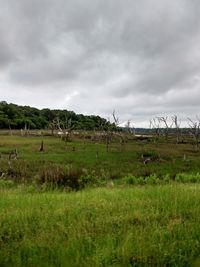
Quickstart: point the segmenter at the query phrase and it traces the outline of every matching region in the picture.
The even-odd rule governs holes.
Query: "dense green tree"
[[[94,129],[99,130],[104,130],[112,126],[107,120],[98,116],[90,115],[92,116],[85,116],[82,114],[76,114],[75,112],[66,110],[53,110],[46,108],[41,110],[28,106],[21,106],[14,104],[9,104],[3,100],[0,104],[0,129],[6,129],[10,128],[15,129],[21,129],[25,128],[34,129],[38,129],[51,128],[52,125],[56,125],[58,121],[63,128],[67,128],[69,121],[73,129],[77,129],[92,130]]]

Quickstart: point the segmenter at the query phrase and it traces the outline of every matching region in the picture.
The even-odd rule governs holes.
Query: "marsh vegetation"
[[[0,136],[0,177],[0,266],[199,266],[200,260],[200,184],[200,171],[199,150],[194,148],[191,137],[187,137],[184,142],[177,144],[176,138],[169,136],[167,141],[162,137],[155,143],[155,136],[136,136],[127,134],[123,137],[125,142],[121,143],[118,135],[112,137],[108,146],[107,139],[97,137],[100,133],[88,132],[82,132],[71,136],[70,141],[63,140],[59,135],[53,136],[47,132],[33,132],[26,136],[21,136],[20,131],[13,131],[12,136],[3,131]]]

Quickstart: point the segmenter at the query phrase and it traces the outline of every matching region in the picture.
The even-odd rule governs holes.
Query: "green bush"
[[[156,184],[160,183],[160,179],[158,178],[156,174],[153,174],[147,177],[146,176],[146,180],[145,178],[147,184]]]
[[[123,178],[124,183],[127,184],[134,185],[138,184],[138,178],[137,178],[131,174],[129,174]]]

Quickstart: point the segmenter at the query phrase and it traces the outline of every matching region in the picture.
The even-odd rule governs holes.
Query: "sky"
[[[23,105],[28,105],[40,108],[68,109],[78,113],[99,115],[106,118],[111,117],[114,109],[121,122],[129,120],[136,126],[148,126],[149,119],[159,116],[170,116],[175,114],[184,120],[188,117],[194,117],[200,114],[199,106],[200,92],[200,0],[194,0],[53,0],[0,0],[0,100]]]

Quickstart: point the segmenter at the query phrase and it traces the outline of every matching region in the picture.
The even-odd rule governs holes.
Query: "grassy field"
[[[130,175],[144,178],[156,174],[159,179],[168,174],[173,181],[178,173],[191,173],[195,174],[200,172],[200,151],[194,150],[191,144],[183,144],[167,143],[154,144],[153,142],[144,140],[132,140],[123,146],[118,143],[111,143],[108,152],[104,143],[95,143],[91,141],[84,141],[78,140],[71,142],[65,142],[55,137],[36,137],[4,136],[0,135],[0,151],[1,155],[0,162],[0,171],[15,181],[30,182],[34,180],[42,183],[46,182],[61,185],[67,185],[66,181],[68,180],[75,184],[80,178],[84,176],[93,183],[96,180],[103,180],[118,179]],[[12,149],[17,149],[18,153],[18,158],[9,165],[8,160],[9,154]],[[153,159],[149,164],[144,164],[142,158],[142,154]],[[40,154],[39,150],[41,140],[44,141],[45,152]]]
[[[103,188],[90,189],[72,193],[55,192],[35,193],[27,192],[27,188],[23,186],[11,189],[0,188],[0,266],[111,266],[200,266],[200,185],[178,184],[169,185],[137,187]]]
[[[190,144],[179,144],[162,142],[157,144],[150,140],[132,139],[123,146],[117,142],[111,143],[107,152],[106,144],[93,142],[89,140],[77,140],[70,142],[65,142],[56,137],[46,136],[28,136],[30,137],[0,135],[0,267],[14,266],[18,267],[25,266],[57,266],[84,266],[185,266],[200,267],[200,152]],[[17,160],[9,159],[10,152],[16,148],[18,152]],[[43,139],[45,151],[39,152],[40,144]],[[151,159],[148,164],[144,164],[144,156]]]

